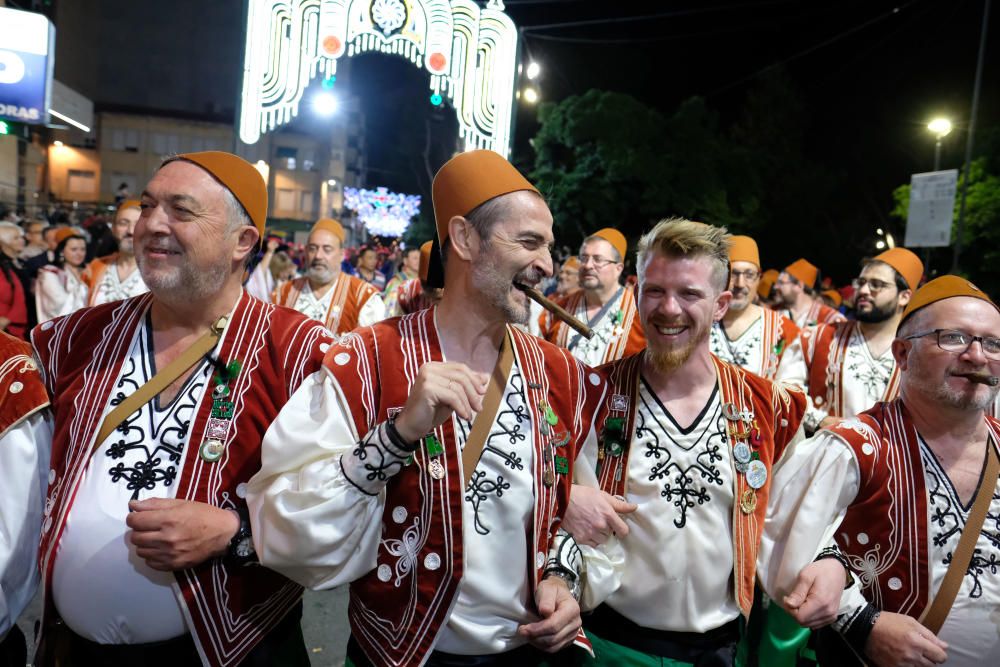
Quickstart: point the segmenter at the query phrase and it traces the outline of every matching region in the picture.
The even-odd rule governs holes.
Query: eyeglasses
[[[730,274],[734,282],[741,279],[750,282],[758,278],[759,274],[756,270],[744,270],[742,271],[731,271]]]
[[[938,347],[944,351],[961,354],[968,350],[974,342],[979,342],[986,357],[995,361],[1000,359],[1000,338],[989,336],[975,336],[958,330],[946,329],[936,329],[934,330],[911,335],[904,338],[907,340],[935,335]]]
[[[872,293],[879,292],[891,286],[895,286],[895,283],[891,283],[875,279],[857,278],[852,281],[852,284],[856,291],[866,286],[867,286]]]
[[[578,256],[578,258],[581,265],[585,265],[589,262],[592,262],[596,268],[601,269],[610,264],[617,263],[616,260],[595,256],[582,254]]]

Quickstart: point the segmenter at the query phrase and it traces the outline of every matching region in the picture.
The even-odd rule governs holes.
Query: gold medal
[[[546,468],[543,475],[543,482],[546,487],[552,487],[555,481],[554,471],[550,468]]]
[[[751,488],[752,489],[746,489],[741,496],[740,501],[740,508],[743,513],[748,515],[753,513],[755,511],[757,504],[757,498],[755,490]]]

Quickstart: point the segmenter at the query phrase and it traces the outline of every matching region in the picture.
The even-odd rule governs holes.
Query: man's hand
[[[414,442],[442,423],[455,411],[462,419],[471,420],[481,409],[489,378],[488,374],[475,372],[463,363],[427,362],[420,368],[404,408],[394,422],[399,435],[408,442]]]
[[[947,645],[912,617],[888,612],[881,612],[868,639],[865,651],[867,655],[878,667],[930,667],[947,661]]]
[[[138,556],[144,559],[151,568],[163,571],[172,571],[193,567],[213,557],[224,555],[232,538],[239,529],[239,519],[237,513],[204,503],[174,499],[153,498],[142,501],[129,501],[130,514],[126,518],[126,524],[132,531],[130,538]]]
[[[847,576],[845,569],[839,561],[833,558],[825,558],[809,564],[799,573],[794,589],[783,601],[783,606],[800,625],[812,629],[816,629],[832,623],[836,619]]]
[[[274,254],[281,245],[281,240],[276,237],[268,237],[266,244],[266,253],[270,254]]]
[[[542,618],[539,622],[518,626],[518,634],[526,638],[530,644],[548,653],[555,653],[573,641],[582,624],[579,605],[570,593],[566,582],[559,577],[550,576],[539,583],[536,589],[535,600],[538,613]]]
[[[572,535],[577,543],[592,546],[603,544],[611,534],[621,537],[628,536],[629,527],[619,515],[634,512],[638,505],[624,501],[598,489],[574,484],[571,491],[570,501],[562,523],[562,528]]]

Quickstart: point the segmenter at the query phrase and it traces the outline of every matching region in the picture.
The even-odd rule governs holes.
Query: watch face
[[[234,550],[236,555],[241,558],[247,558],[253,555],[255,551],[251,537],[247,536],[239,540],[236,545]]]

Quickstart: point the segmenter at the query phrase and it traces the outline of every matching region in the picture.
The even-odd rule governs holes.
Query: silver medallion
[[[733,462],[738,473],[745,474],[748,468],[747,463],[742,462],[738,461]]]
[[[723,415],[727,420],[732,421],[740,421],[740,416],[739,412],[736,407],[733,403],[724,403],[722,406],[722,411]]]
[[[768,477],[768,472],[765,464],[758,459],[749,462],[747,465],[746,477],[748,485],[754,489],[761,489],[765,484]]]
[[[445,475],[445,469],[442,463],[436,458],[429,463],[429,472],[432,478],[439,480],[443,479]]]
[[[747,464],[751,459],[752,452],[749,445],[746,441],[737,441],[733,448],[733,455],[737,463]]]
[[[221,440],[212,438],[213,439],[206,439],[202,444],[199,451],[201,458],[207,462],[214,462],[220,459],[225,450],[225,446]]]

